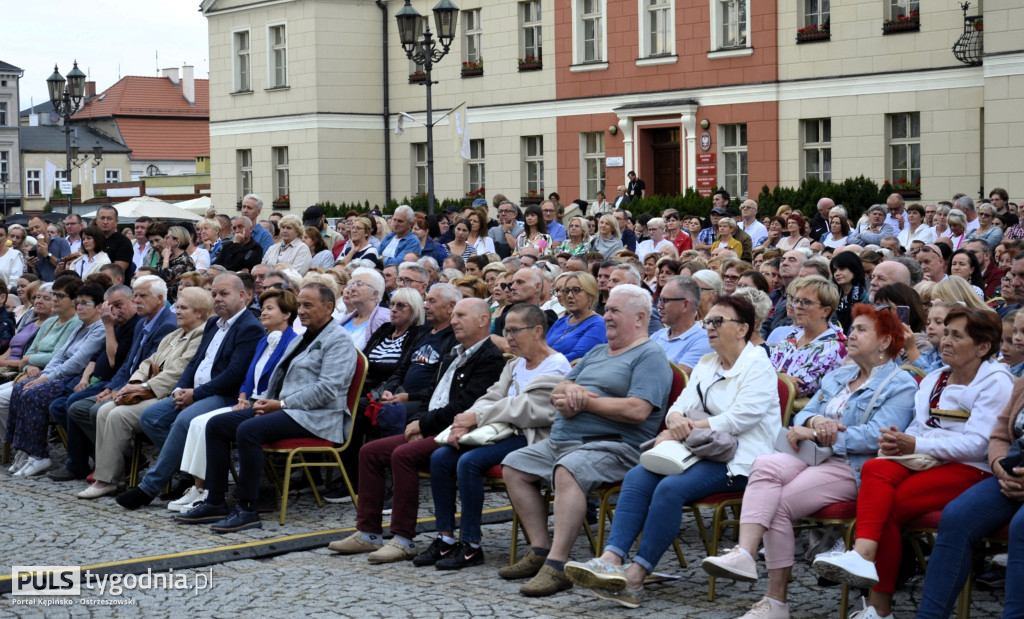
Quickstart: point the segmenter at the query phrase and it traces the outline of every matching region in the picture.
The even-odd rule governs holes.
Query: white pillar
[[[684,187],[689,187],[696,188],[696,156],[697,152],[696,141],[696,110],[681,115],[681,123],[685,136],[686,149],[684,154],[686,161],[686,176],[684,182]]]
[[[635,169],[634,162],[635,159],[633,133],[633,124],[632,117],[627,116],[622,118],[618,121],[618,125],[622,133],[624,149],[624,173]]]

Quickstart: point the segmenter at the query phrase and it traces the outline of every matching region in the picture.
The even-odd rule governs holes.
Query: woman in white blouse
[[[908,225],[901,230],[898,235],[898,239],[901,246],[908,249],[913,241],[919,240],[926,244],[932,244],[936,239],[936,234],[934,228],[930,227],[925,224],[925,210],[921,205],[916,203],[906,206]]]
[[[7,285],[10,290],[14,290],[17,286],[18,280],[25,270],[25,264],[22,252],[7,246],[7,238],[8,234],[6,225],[0,224],[0,277]]]

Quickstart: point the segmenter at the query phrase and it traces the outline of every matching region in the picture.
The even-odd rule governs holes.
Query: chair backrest
[[[669,399],[669,405],[675,402],[688,384],[688,375],[677,365],[675,363],[669,362],[673,375]]]
[[[794,411],[794,404],[796,397],[797,389],[789,377],[777,372],[778,382],[778,390],[780,407],[782,418],[782,427],[788,427],[791,418]]]
[[[922,380],[927,374],[924,370],[918,367],[908,364],[904,364],[899,367],[899,369],[904,370],[910,372],[914,379],[919,385]]]
[[[368,372],[368,360],[364,354],[360,351],[356,349],[357,359],[356,368],[351,381],[347,395],[347,405],[352,415],[355,415]]]

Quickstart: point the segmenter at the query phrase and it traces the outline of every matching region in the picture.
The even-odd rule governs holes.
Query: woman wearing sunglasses
[[[735,438],[735,451],[718,462],[703,458],[678,475],[660,475],[638,465],[625,475],[610,535],[602,555],[585,563],[568,562],[564,572],[576,584],[589,588],[599,597],[633,608],[639,605],[645,577],[653,571],[678,534],[684,505],[714,493],[742,491],[755,458],[772,452],[773,442],[782,426],[775,370],[764,353],[749,342],[755,323],[755,310],[747,299],[736,296],[723,296],[716,301],[703,322],[713,354],[705,355],[693,370],[687,387],[669,410],[665,419],[666,428],[655,441],[684,441],[695,431],[722,433]],[[638,535],[641,542],[628,568],[623,566]]]
[[[594,310],[599,296],[598,285],[595,278],[588,273],[575,272],[561,280],[561,288],[555,291],[559,301],[566,309],[566,313],[552,325],[547,334],[547,345],[567,358],[571,362],[582,357],[594,346],[607,342],[604,320]]]

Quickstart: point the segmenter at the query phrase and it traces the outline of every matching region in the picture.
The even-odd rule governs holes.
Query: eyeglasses
[[[668,303],[672,302],[683,301],[688,300],[684,297],[679,297],[675,298],[669,297],[659,297],[657,301],[657,305],[662,306]]]
[[[504,213],[506,214],[512,213],[516,212],[512,209],[499,209],[498,213]]]
[[[393,301],[389,304],[391,308],[401,310],[407,309],[410,307],[407,303]]]
[[[935,210],[926,210],[925,213],[928,214],[932,214],[932,215],[936,214],[937,211]]]
[[[699,287],[702,292],[718,292],[713,288]]]
[[[352,289],[360,288],[370,286],[366,282],[359,280],[351,280],[346,286],[347,288]]]
[[[740,277],[739,275],[723,275],[722,277],[723,281],[738,281]]]
[[[77,307],[92,307],[96,306],[96,302],[86,301],[78,301],[76,300],[74,304]]]
[[[670,215],[664,218],[667,221],[678,221],[679,217],[674,215]]]
[[[979,217],[986,217],[990,218],[994,216],[990,213],[982,212],[980,214],[979,212]]]
[[[725,322],[733,322],[740,323],[744,322],[739,320],[720,316],[700,321],[701,326],[706,330],[713,327],[717,332]]]
[[[786,299],[788,304],[798,308],[804,309],[812,307],[816,305],[821,305],[821,303],[819,302],[807,299],[800,299],[795,297],[791,295],[787,295]]]
[[[52,295],[53,300],[61,300],[69,298],[68,295],[67,295],[63,293],[56,292],[52,293]]]
[[[515,338],[520,332],[534,328],[527,326],[529,327],[513,328],[504,328],[503,333],[504,337],[509,338]]]
[[[563,294],[567,296],[572,295],[577,296],[584,292],[584,288],[576,286],[578,287],[564,288],[552,290],[554,294],[559,295]]]
[[[424,281],[416,280],[405,277],[399,277],[396,279],[396,283],[401,286],[409,286],[413,284],[419,284],[424,285],[427,283]]]

